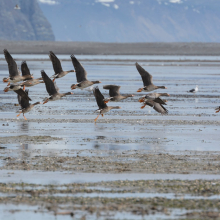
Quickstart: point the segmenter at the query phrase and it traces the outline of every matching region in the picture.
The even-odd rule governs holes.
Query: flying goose
[[[104,101],[104,97],[101,93],[98,87],[97,85],[93,90],[93,93],[96,99],[97,104],[99,108],[99,109],[95,111],[99,113],[99,114],[95,119],[94,121],[96,122],[100,114],[103,116],[101,117],[103,117],[105,113],[106,113],[112,109],[119,109],[122,107],[116,106],[107,106],[105,102]]]
[[[188,92],[193,93],[194,93],[198,92],[198,86],[197,84],[195,88],[188,91]]]
[[[142,109],[147,105],[151,107],[153,107],[154,110],[162,114],[163,115],[164,115],[168,114],[168,110],[161,104],[165,104],[166,105],[164,101],[159,98],[156,99],[160,99],[162,102],[163,103],[159,103],[154,100],[153,102],[153,100],[149,100],[145,101],[143,106],[140,108]]]
[[[70,72],[75,72],[75,70],[63,71],[60,60],[57,57],[51,50],[49,53],[49,56],[52,63],[55,74],[50,78],[54,78],[53,81],[55,81],[55,78],[59,78],[63,77]]]
[[[128,94],[130,95],[124,95],[126,96],[121,95],[119,91],[121,87],[122,86],[112,85],[107,85],[103,86],[103,89],[105,89],[109,90],[109,96],[111,97],[104,99],[105,104],[106,103],[108,103],[110,101],[119,101],[125,99],[129,97],[133,97],[135,95]]]
[[[30,105],[29,100],[25,99],[21,96],[18,93],[18,103],[20,104],[21,108],[19,111],[19,114],[16,116],[19,117],[22,112],[23,114],[23,116],[26,121],[27,119],[24,114],[32,110],[32,109],[35,105],[42,104],[39,102],[35,102],[37,103],[31,104]],[[28,90],[23,91],[22,89],[22,91],[26,93],[27,97],[28,95]]]
[[[139,102],[143,102],[147,100],[154,100],[160,97],[161,96],[171,96],[167,93],[150,93],[146,95],[141,97],[140,99],[139,97]]]
[[[139,88],[137,92],[142,92],[140,91],[144,90],[148,92],[161,88],[162,89],[168,89],[164,86],[155,86],[152,81],[152,77],[153,78],[151,74],[149,73],[144,69],[136,62],[136,67],[140,75],[141,75],[144,86],[143,88]]]
[[[72,90],[77,88],[82,89],[83,89],[92,85],[95,84],[102,83],[99,81],[89,81],[87,78],[87,73],[86,71],[78,60],[77,60],[73,54],[72,53],[71,58],[72,62],[75,69],[77,81],[77,84],[72,84],[71,87]]]
[[[49,101],[53,101],[58,100],[67,95],[70,95],[74,93],[70,92],[64,93],[59,93],[59,89],[56,85],[55,82],[52,81],[47,75],[44,71],[43,69],[41,72],[42,77],[46,87],[46,89],[50,97],[45,99],[46,100],[42,103],[44,104],[48,102]]]
[[[22,88],[20,85],[16,84],[12,84],[8,86],[6,88],[5,86],[4,92],[13,91],[23,98],[25,100],[30,100],[31,102],[31,100],[27,94]]]
[[[11,82],[15,83],[20,81],[22,80],[25,80],[26,78],[30,78],[30,76],[21,76],[21,72],[19,71],[16,63],[10,54],[6,49],[3,50],[5,57],[5,58],[8,64],[9,73],[9,77],[7,78],[3,78],[3,82],[8,82],[8,85],[10,85],[10,81]]]

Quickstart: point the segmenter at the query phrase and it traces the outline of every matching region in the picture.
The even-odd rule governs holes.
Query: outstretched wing
[[[104,97],[101,93],[97,85],[95,88],[94,86],[93,93],[96,99],[97,104],[99,108],[100,109],[102,109],[108,106],[104,103]]]
[[[152,84],[152,75],[149,73],[144,69],[136,62],[136,67],[140,75],[141,75],[144,86],[148,86]]]
[[[158,97],[159,98],[154,99],[153,101],[160,104],[166,105],[166,104],[163,100]]]
[[[29,68],[28,67],[26,61],[23,61],[21,65],[21,68],[22,76],[26,76],[25,80],[29,80],[32,79]]]
[[[42,77],[46,87],[46,89],[49,95],[51,96],[57,93],[58,91],[58,90],[54,84],[54,83],[47,75],[44,71],[43,69],[41,72]]]
[[[112,97],[120,95],[119,89],[120,91],[121,86],[113,85],[106,85],[102,87],[104,88],[102,89],[108,89],[109,91],[109,96]]]
[[[162,105],[158,103],[151,100],[147,101],[146,100],[145,104],[150,106],[154,108],[155,112],[156,110],[157,112],[162,114],[163,115],[168,114],[168,110]]]
[[[26,100],[29,104],[29,100],[30,102],[31,100],[28,95],[28,92],[23,91],[23,89],[19,88],[21,89],[15,90],[13,91],[16,92],[20,97],[20,103],[18,99],[18,101],[21,106],[21,101],[24,100]]]
[[[60,60],[59,60],[55,54],[51,51],[50,50],[49,56],[52,63],[55,74],[57,74],[63,72],[63,71]]]
[[[16,63],[10,54],[6,49],[3,50],[5,57],[5,58],[8,64],[9,74],[10,77],[14,77],[20,75],[20,72],[19,71]]]
[[[87,79],[87,73],[83,66],[81,64],[75,57],[73,54],[69,57],[71,57],[72,62],[75,69],[77,81],[79,83],[83,81],[86,81]]]

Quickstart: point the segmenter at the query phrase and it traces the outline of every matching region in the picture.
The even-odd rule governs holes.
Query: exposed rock
[[[0,40],[33,40],[50,41],[55,39],[51,26],[43,14],[38,4],[37,0],[0,0]],[[17,3],[20,7],[20,9],[13,9]]]

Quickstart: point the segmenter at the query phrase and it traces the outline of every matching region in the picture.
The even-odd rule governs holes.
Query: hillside
[[[85,41],[108,42],[220,42],[220,1],[212,0],[82,0],[38,0],[41,8],[47,18],[51,24],[57,41]]]
[[[53,41],[55,38],[50,24],[45,17],[39,5],[37,0],[0,0],[0,40],[34,40],[49,41]],[[14,8],[17,3],[20,7],[19,11]]]

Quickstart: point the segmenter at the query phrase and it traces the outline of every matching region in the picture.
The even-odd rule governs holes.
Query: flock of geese
[[[64,71],[61,65],[60,61],[55,54],[51,51],[49,52],[49,56],[52,63],[55,74],[50,77],[46,74],[44,70],[41,71],[41,78],[34,79],[30,72],[28,67],[26,61],[23,61],[21,65],[21,73],[19,70],[15,61],[11,55],[5,48],[3,51],[4,53],[5,59],[8,65],[9,74],[9,78],[3,78],[3,82],[7,82],[8,84],[4,91],[4,92],[13,91],[17,93],[18,99],[18,103],[20,104],[21,108],[17,117],[22,113],[26,121],[27,120],[24,114],[28,112],[36,105],[41,104],[41,102],[37,102],[33,104],[29,104],[31,100],[28,94],[28,90],[24,88],[38,85],[36,84],[44,83],[49,96],[43,100],[43,104],[52,101],[58,100],[65,96],[74,94],[72,92],[60,93],[55,81],[55,80],[65,76],[66,75],[71,72],[76,72],[76,77],[77,83],[71,85],[71,89],[83,89],[91,86],[102,82],[98,81],[91,81],[87,79],[87,73],[82,64],[78,61],[74,55],[70,56],[75,70]],[[108,101],[120,101],[129,97],[135,96],[131,94],[127,95],[121,95],[119,91],[121,86],[113,85],[104,85],[103,89],[109,90],[109,98],[104,98],[104,97],[97,86],[93,88],[93,93],[96,99],[97,104],[99,108],[95,111],[100,114],[95,118],[95,123],[100,115],[105,116],[103,115],[112,109],[119,109],[122,107],[116,106],[107,106]],[[167,100],[163,100],[159,97],[164,96],[171,96],[167,93],[148,93],[148,94],[139,98],[139,102],[143,103],[142,109],[147,105],[151,107],[156,111],[163,115],[168,114],[168,110],[163,106],[166,105]],[[137,92],[145,91],[150,92],[157,89],[168,89],[164,86],[157,86],[153,84],[152,75],[150,74],[136,62],[136,67],[138,71],[141,76],[143,83],[143,87],[138,89]],[[199,91],[197,86],[195,90],[191,90],[188,92],[195,92]],[[215,110],[220,111],[220,108]]]

